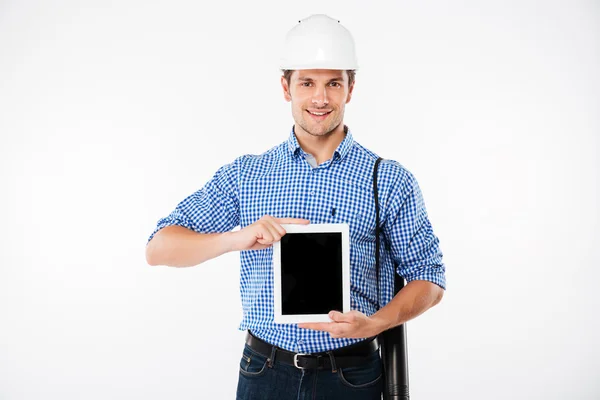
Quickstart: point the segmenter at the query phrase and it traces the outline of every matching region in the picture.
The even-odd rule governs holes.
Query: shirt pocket
[[[365,241],[375,241],[374,231],[375,227],[375,205],[372,191],[369,191],[362,187],[354,184],[348,184],[332,200],[330,207],[331,212],[329,218],[329,223],[349,223],[350,233],[352,240]]]

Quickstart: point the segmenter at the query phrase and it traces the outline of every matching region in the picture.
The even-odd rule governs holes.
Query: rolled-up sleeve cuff
[[[191,224],[183,219],[182,219],[169,216],[158,220],[156,229],[152,233],[147,240],[146,246],[157,232],[162,229],[168,226],[178,225],[193,230],[193,228]]]
[[[414,280],[424,280],[429,281],[436,284],[442,288],[442,289],[446,290],[445,268],[443,264],[439,265],[431,266],[424,266],[416,268],[416,270],[408,276],[404,276],[407,282],[407,283]],[[400,268],[397,268],[397,273],[402,276],[400,273]]]

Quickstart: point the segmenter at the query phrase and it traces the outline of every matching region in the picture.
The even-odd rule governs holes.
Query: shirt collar
[[[344,125],[344,131],[347,135],[345,137],[334,152],[334,157],[335,157],[336,152],[341,160],[347,155],[352,146],[354,142],[351,132],[347,125]],[[301,148],[297,140],[294,130],[294,126],[292,126],[287,143],[288,143],[288,147],[292,156],[295,156]]]

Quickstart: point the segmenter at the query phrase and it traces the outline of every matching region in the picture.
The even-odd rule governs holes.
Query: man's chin
[[[316,136],[324,136],[332,132],[333,129],[331,127],[309,126],[311,125],[302,128],[311,135]]]

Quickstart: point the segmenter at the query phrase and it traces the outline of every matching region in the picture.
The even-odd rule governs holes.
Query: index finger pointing
[[[298,326],[299,328],[315,330],[330,332],[333,326],[333,324],[332,323],[324,322],[319,322],[315,323],[299,323]]]

